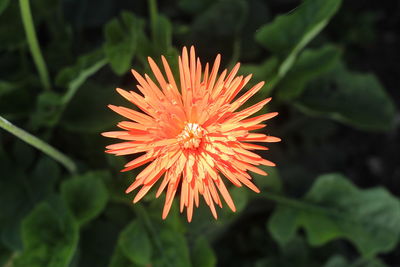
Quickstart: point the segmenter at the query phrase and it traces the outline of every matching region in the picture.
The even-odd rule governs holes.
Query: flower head
[[[126,192],[129,193],[141,186],[133,201],[138,202],[161,179],[156,195],[157,198],[166,188],[166,197],[162,218],[165,219],[171,207],[175,195],[180,188],[180,211],[186,208],[188,222],[192,219],[194,204],[197,208],[201,195],[216,219],[217,217],[215,204],[222,207],[221,195],[232,211],[236,210],[234,203],[225,185],[227,180],[239,187],[243,184],[256,192],[260,191],[252,182],[252,178],[247,171],[263,175],[268,175],[256,166],[261,165],[274,166],[276,165],[251,151],[256,150],[267,150],[268,148],[248,142],[280,142],[279,138],[259,133],[251,133],[250,131],[266,127],[262,122],[276,116],[276,112],[248,118],[262,109],[272,98],[268,98],[243,110],[237,111],[247,100],[260,90],[265,82],[260,82],[246,92],[240,93],[252,76],[236,76],[240,63],[236,65],[228,75],[225,69],[219,76],[220,55],[217,56],[212,67],[207,63],[203,72],[199,58],[196,58],[194,47],[190,48],[190,56],[185,46],[179,59],[179,67],[180,87],[176,82],[166,58],[162,57],[165,77],[153,59],[147,58],[158,84],[147,75],[142,76],[132,69],[132,73],[139,83],[137,87],[141,94],[131,91],[117,89],[118,93],[139,108],[142,112],[120,106],[108,105],[111,109],[128,119],[117,124],[122,131],[104,132],[103,136],[125,140],[122,142],[107,146],[108,152],[119,156],[140,153],[145,153],[127,163],[122,171],[128,171],[150,162],[138,175]]]

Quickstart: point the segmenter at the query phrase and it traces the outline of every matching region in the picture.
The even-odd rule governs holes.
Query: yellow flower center
[[[205,131],[199,124],[193,123],[187,123],[182,131],[178,136],[177,138],[181,145],[182,146],[187,149],[193,149],[198,148],[202,140]]]

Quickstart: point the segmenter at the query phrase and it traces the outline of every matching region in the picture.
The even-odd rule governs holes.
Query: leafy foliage
[[[72,177],[72,178],[64,182],[61,186],[61,194],[68,207],[76,220],[80,225],[88,222],[100,214],[105,207],[108,197],[107,190],[100,176],[106,176],[109,174],[105,172],[92,172],[84,175]]]
[[[311,114],[324,115],[361,129],[379,131],[389,130],[393,124],[395,109],[394,104],[383,88],[378,79],[372,74],[367,74],[352,72],[347,69],[343,64],[336,64],[336,66],[328,73],[319,79],[312,82],[299,98],[298,107],[302,110]]]
[[[141,21],[132,14],[124,11],[121,15],[121,20],[115,19],[111,21],[106,25],[104,30],[106,41],[104,48],[105,53],[110,63],[113,70],[118,74],[123,74],[130,68],[132,59],[135,54],[138,43],[139,34],[137,33],[142,30],[143,24]]]
[[[295,201],[292,206],[283,204],[278,206],[271,218],[268,225],[273,237],[280,243],[284,243],[291,239],[298,227],[304,227],[310,244],[315,246],[322,245],[331,240],[344,237],[353,242],[363,255],[369,257],[378,253],[392,250],[398,241],[400,232],[397,226],[400,222],[400,202],[383,189],[379,188],[362,191],[358,189],[343,176],[334,174],[320,176],[304,198],[304,204]]]
[[[68,266],[71,260],[77,244],[78,238],[78,227],[68,212],[65,212],[61,206],[52,207],[47,203],[41,203],[24,220],[22,227],[22,235],[24,243],[24,252],[15,260],[15,266],[61,266]]]
[[[374,9],[368,7],[372,1],[311,0],[297,1],[229,0],[179,1],[44,0],[0,1],[0,116],[39,138],[61,152],[78,166],[78,171],[69,173],[58,162],[6,132],[0,131],[0,266],[54,267],[199,266],[350,267],[397,266],[400,262],[398,250],[400,234],[399,174],[398,93],[397,89],[398,63],[396,55],[400,40],[396,31],[399,27],[394,7],[374,1]],[[221,68],[228,68],[241,60],[240,75],[254,74],[246,89],[262,80],[267,81],[265,87],[248,102],[249,106],[262,99],[273,96],[271,110],[280,112],[278,119],[259,132],[281,136],[283,143],[259,154],[272,158],[278,167],[261,167],[269,176],[251,174],[262,194],[257,194],[240,187],[228,188],[237,207],[235,214],[224,205],[215,222],[202,200],[190,225],[179,212],[179,197],[174,202],[167,220],[160,219],[165,196],[153,201],[152,191],[140,204],[132,204],[132,195],[123,193],[139,172],[119,172],[129,158],[105,156],[103,147],[109,144],[98,133],[113,129],[118,117],[106,108],[107,104],[130,105],[114,91],[119,87],[136,91],[136,82],[128,71],[133,68],[152,77],[147,62],[148,55],[161,67],[160,54],[166,57],[179,85],[178,55],[181,47],[194,44],[203,64],[212,61],[218,52],[222,54]],[[45,90],[33,60],[38,54],[42,56],[50,76],[51,90]],[[31,3],[34,32],[27,32],[22,20],[20,2]],[[40,49],[32,49],[26,34],[36,35]]]
[[[279,16],[270,24],[265,25],[260,29],[256,35],[256,40],[262,45],[280,57],[281,61],[276,73],[272,79],[272,86],[284,76],[285,76],[293,65],[299,52],[324,28],[331,18],[336,12],[341,4],[341,0],[316,0],[306,0],[290,14]]]

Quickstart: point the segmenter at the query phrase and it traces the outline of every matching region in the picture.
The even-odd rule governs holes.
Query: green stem
[[[156,27],[158,14],[157,5],[157,0],[148,0],[149,8],[150,19],[151,27],[152,40],[155,41],[156,39]]]
[[[31,12],[30,4],[29,0],[19,0],[20,5],[20,9],[22,20],[24,27],[28,44],[29,44],[29,48],[33,58],[34,62],[39,73],[40,78],[43,85],[46,90],[51,90],[51,85],[49,76],[45,61],[44,61],[37,38],[35,30]]]
[[[63,165],[67,169],[72,173],[75,173],[77,169],[75,164],[72,160],[62,153],[53,147],[36,137],[30,134],[22,129],[17,127],[5,119],[0,115],[0,127],[16,136],[22,140],[43,152],[57,161]]]

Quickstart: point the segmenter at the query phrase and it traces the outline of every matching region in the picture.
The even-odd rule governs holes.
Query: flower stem
[[[156,37],[156,27],[158,14],[157,5],[157,0],[148,0],[149,7],[149,11],[151,27],[152,40],[155,41]]]
[[[22,20],[24,27],[29,48],[33,58],[34,62],[39,73],[40,78],[43,85],[46,90],[51,90],[51,85],[49,75],[46,64],[43,58],[42,53],[39,46],[35,30],[31,12],[30,4],[29,0],[19,0],[20,5],[20,9]]]
[[[77,169],[75,163],[68,157],[53,147],[36,137],[27,132],[22,129],[17,127],[10,122],[5,119],[0,115],[0,127],[16,136],[22,140],[43,152],[57,161],[63,165],[70,173],[75,173]]]

